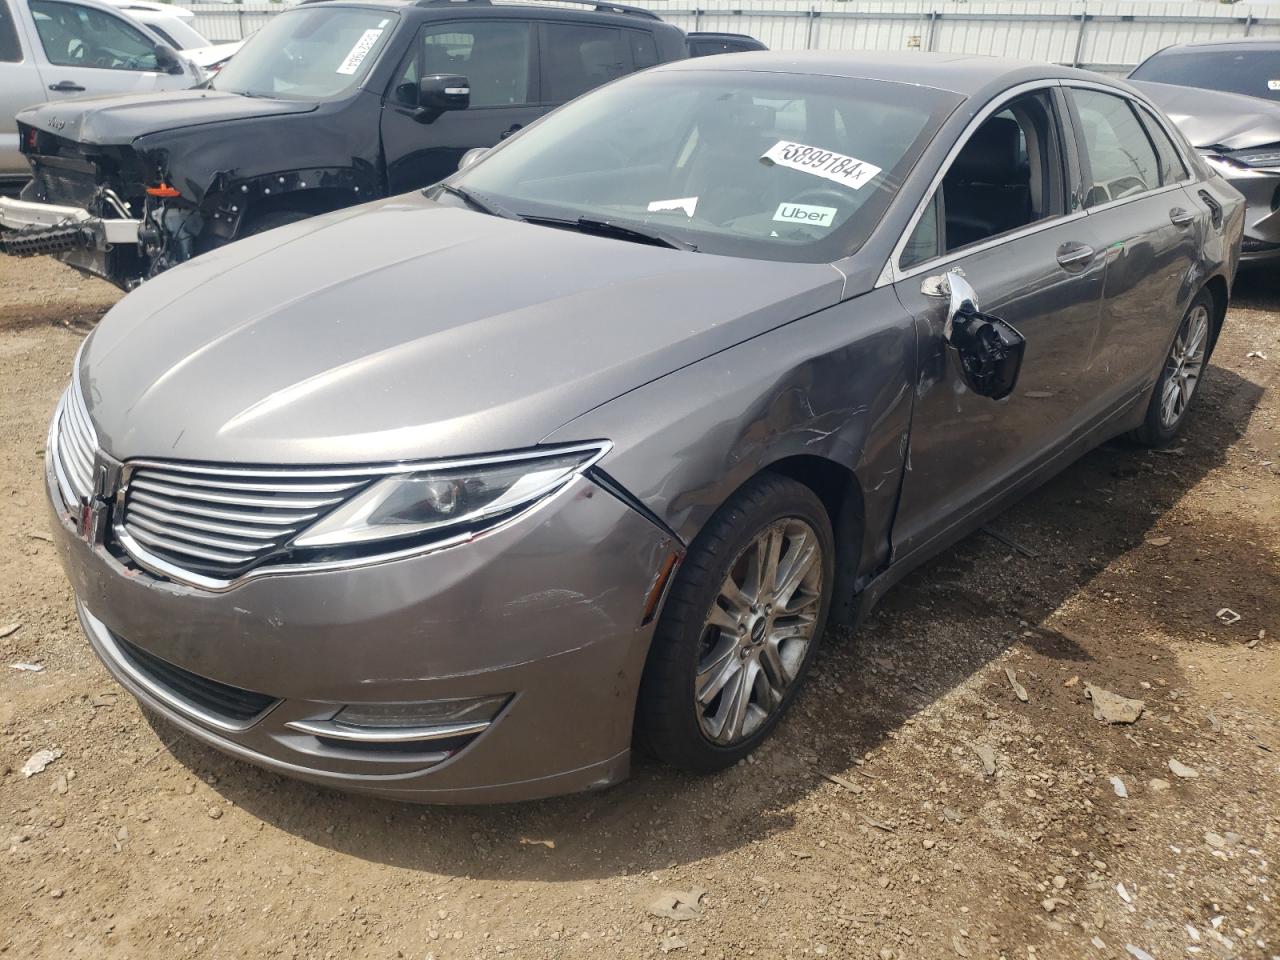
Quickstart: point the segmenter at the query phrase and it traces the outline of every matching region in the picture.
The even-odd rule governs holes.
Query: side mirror
[[[483,147],[478,147],[467,150],[461,157],[458,166],[459,171],[465,170],[473,165],[477,162],[487,153],[489,148]]]
[[[937,295],[944,293],[950,298],[943,334],[947,343],[956,350],[965,382],[975,393],[997,400],[1007,397],[1015,388],[1025,350],[1025,338],[1014,328],[1000,318],[979,312],[977,293],[959,270],[949,272],[936,283]]]
[[[185,72],[182,61],[177,52],[169,45],[160,42],[155,48],[155,57],[158,70],[173,75],[179,75]]]
[[[418,118],[424,122],[432,122],[443,113],[447,111],[468,109],[470,101],[470,85],[466,76],[435,74],[422,77],[418,83]]]

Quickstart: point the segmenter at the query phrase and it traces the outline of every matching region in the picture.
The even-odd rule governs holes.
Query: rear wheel
[[[1133,434],[1134,439],[1147,445],[1159,446],[1170,442],[1181,430],[1206,369],[1213,326],[1214,303],[1208,291],[1202,290],[1189,306],[1172,344],[1149,404],[1144,423]]]
[[[809,667],[826,622],[834,576],[834,537],[822,501],[807,487],[788,478],[765,473],[749,482],[715,514],[691,547],[673,585],[646,664],[637,709],[637,745],[672,765],[703,772],[724,768],[747,755],[767,737],[791,703]]]

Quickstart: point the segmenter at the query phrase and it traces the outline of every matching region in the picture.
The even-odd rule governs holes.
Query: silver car
[[[634,745],[687,770],[715,771],[744,757],[767,737],[796,696],[829,620],[853,623],[899,578],[1096,444],[1119,433],[1165,444],[1184,426],[1225,312],[1239,253],[1243,203],[1140,94],[1085,72],[988,58],[743,54],[674,63],[615,82],[552,112],[441,185],[247,238],[169,271],[125,297],[86,341],[51,426],[46,469],[54,531],[90,644],[123,686],[196,739],[274,771],[345,789],[429,802],[502,801],[602,787],[626,777]]]

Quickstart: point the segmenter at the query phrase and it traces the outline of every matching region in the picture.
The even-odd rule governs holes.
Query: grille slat
[[[297,510],[311,510],[336,504],[344,498],[338,497],[305,498],[262,496],[250,496],[228,491],[226,487],[215,490],[204,490],[197,492],[148,479],[132,481],[136,488],[180,498],[188,498],[235,506],[252,507],[271,507],[276,509]]]
[[[278,702],[276,698],[200,676],[168,662],[113,634],[117,646],[133,667],[167,690],[188,702],[219,717],[242,724],[254,720]]]
[[[148,559],[142,552],[193,574],[228,581],[254,566],[286,552],[295,536],[316,520],[366,487],[376,479],[364,473],[317,469],[272,471],[257,467],[238,468],[220,464],[162,463],[146,462],[133,467],[126,482],[123,517],[117,520],[134,545],[125,544],[145,566]]]
[[[173,524],[165,525],[135,513],[130,522],[159,536],[179,539],[203,547],[253,553],[260,552],[269,548],[270,543],[260,543],[207,536]]]
[[[59,474],[59,488],[68,509],[76,509],[83,498],[87,498],[93,492],[93,465],[98,442],[86,409],[77,374],[73,374],[71,385],[64,394],[56,415],[57,423],[53,435],[54,448],[52,452]]]

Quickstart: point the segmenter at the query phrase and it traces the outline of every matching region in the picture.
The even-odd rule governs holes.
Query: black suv
[[[491,145],[587,90],[639,69],[687,56],[685,34],[646,10],[593,0],[583,9],[470,0],[312,0],[273,18],[210,82],[193,90],[52,103],[19,114],[20,143],[34,174],[19,200],[0,199],[0,248],[13,255],[49,254],[128,289],[150,276],[223,243],[306,217],[434,183],[455,171],[464,152]]]

